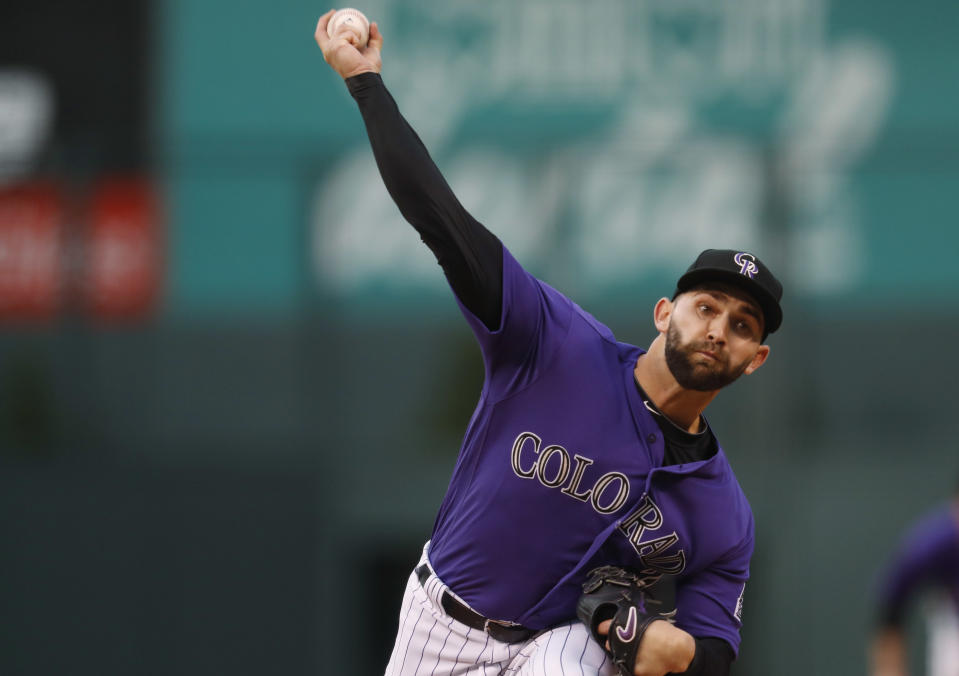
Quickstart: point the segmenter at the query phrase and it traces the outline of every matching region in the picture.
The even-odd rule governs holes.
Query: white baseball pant
[[[563,624],[539,633],[527,641],[511,644],[494,639],[484,632],[465,625],[445,614],[441,602],[443,592],[453,593],[430,569],[430,576],[421,584],[415,572],[410,575],[401,607],[397,637],[385,674],[389,676],[616,676],[616,670],[602,648],[592,639],[584,625],[578,621]],[[428,542],[419,563],[427,562]]]

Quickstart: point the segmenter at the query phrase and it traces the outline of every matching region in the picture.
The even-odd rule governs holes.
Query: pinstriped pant
[[[387,676],[615,676],[616,671],[603,650],[590,636],[584,625],[578,622],[564,624],[538,634],[527,642],[511,644],[497,641],[484,632],[467,627],[445,614],[440,601],[442,593],[449,590],[434,573],[421,585],[414,571],[409,578],[400,612],[398,633],[392,654],[385,672]],[[426,548],[420,563],[426,562]]]

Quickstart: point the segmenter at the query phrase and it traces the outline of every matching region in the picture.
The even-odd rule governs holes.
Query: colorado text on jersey
[[[526,431],[518,435],[512,446],[510,457],[513,474],[523,479],[536,480],[546,488],[560,488],[561,493],[591,506],[599,514],[615,514],[629,501],[630,485],[627,476],[620,472],[606,472],[597,478],[586,488],[582,487],[587,468],[594,464],[593,460],[577,453],[571,457],[569,451],[562,446],[553,444],[543,447],[542,439],[534,433]],[[663,513],[648,494],[643,493],[635,509],[622,520],[617,528],[629,541],[642,563],[644,582],[651,585],[664,574],[677,575],[685,570],[686,559],[684,550],[678,547],[679,539],[675,531],[644,540],[644,536],[660,529],[663,524]]]

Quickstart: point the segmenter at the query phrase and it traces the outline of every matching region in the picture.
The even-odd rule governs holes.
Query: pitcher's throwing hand
[[[328,34],[328,24],[337,10],[331,9],[319,18],[314,37],[322,52],[325,60],[339,75],[345,79],[364,73],[379,73],[382,66],[381,53],[383,39],[376,22],[372,22],[369,29],[369,39],[366,45],[360,48],[354,45],[356,38],[354,33],[345,29],[338,30],[331,38]]]

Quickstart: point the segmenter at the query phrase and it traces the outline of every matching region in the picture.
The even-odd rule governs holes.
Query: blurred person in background
[[[878,598],[878,626],[870,647],[872,676],[907,676],[910,651],[907,638],[908,611],[917,602],[922,602],[921,609],[926,625],[927,636],[926,669],[928,676],[959,676],[959,482],[950,500],[920,517],[905,532],[881,576]]]

